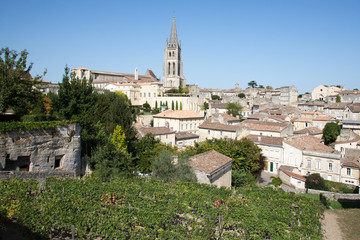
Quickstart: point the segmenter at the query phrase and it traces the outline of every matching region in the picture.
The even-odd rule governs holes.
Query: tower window
[[[173,61],[173,75],[175,75],[175,63]]]
[[[171,57],[171,52],[169,52],[169,57]]]
[[[170,75],[170,63],[168,63],[168,75]]]

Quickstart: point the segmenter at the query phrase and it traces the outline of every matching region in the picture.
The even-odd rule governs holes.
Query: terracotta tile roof
[[[340,103],[335,103],[330,105],[324,108],[331,109],[343,109],[350,103],[346,103],[342,102]]]
[[[212,174],[213,173],[220,168],[232,162],[233,161],[231,158],[224,155],[214,150],[210,150],[210,151],[193,156],[189,158],[189,162],[192,167],[196,170],[198,170],[204,172],[208,174]]]
[[[307,127],[309,128],[305,128],[297,131],[292,132],[295,134],[304,134],[315,135],[322,134],[322,130],[318,129],[320,128],[312,127]]]
[[[286,170],[286,168],[283,168],[286,166],[280,166],[279,170],[283,172],[287,175],[291,177],[295,178],[302,181],[306,181],[306,177],[302,175]]]
[[[199,129],[207,129],[223,131],[234,132],[236,132],[236,129],[240,127],[240,125],[239,124],[235,125],[229,125],[216,122],[211,122],[211,118],[210,116],[207,120],[202,123],[199,127]]]
[[[239,125],[244,126],[252,130],[259,131],[263,131],[280,132],[291,125],[290,123],[281,123],[275,122],[259,121],[249,120],[245,120]]]
[[[328,121],[334,118],[330,116],[318,116],[314,118],[313,117],[313,121]]]
[[[220,92],[220,90],[218,89],[200,89],[200,92]]]
[[[284,142],[300,150],[314,151],[324,153],[338,153],[337,151],[332,148],[327,146],[320,142],[323,140],[312,136],[304,136],[302,137],[295,137],[289,140],[285,140]]]
[[[198,118],[204,118],[200,114],[192,110],[166,110],[166,111],[159,113],[153,116],[153,117],[162,118],[182,119],[187,119],[187,118],[191,119]]]
[[[170,134],[175,133],[175,131],[171,131],[169,128],[163,127],[141,127],[143,128],[139,128],[138,131],[141,135],[142,137],[146,135],[146,134],[161,135]]]
[[[350,112],[356,113],[360,113],[360,103],[355,103],[348,105],[348,108],[352,111]]]
[[[259,114],[252,114],[247,117],[247,119],[255,119],[259,120],[267,115],[268,114],[261,113]]]
[[[227,109],[227,107],[228,103],[211,103],[211,108],[222,109]]]
[[[360,94],[360,92],[355,90],[344,90],[339,93],[341,94]]]
[[[282,145],[284,138],[280,137],[261,136],[258,135],[249,135],[245,137],[257,144],[266,144],[273,145],[282,146]]]
[[[345,156],[342,160],[341,158],[341,164],[342,162],[344,166],[349,167],[360,168],[360,161],[359,163],[360,157],[360,149],[347,149],[349,148],[345,149]]]
[[[358,142],[360,141],[360,137],[355,137],[355,138],[345,141],[339,141],[329,144],[332,146],[336,146],[334,145],[340,144],[353,143]]]
[[[290,120],[293,122],[310,122],[314,119],[313,118],[299,117],[301,118],[297,118]]]
[[[306,105],[319,106],[323,106],[326,104],[322,102],[306,102],[304,103],[298,103],[298,105]]]
[[[199,138],[199,136],[195,134],[193,134],[189,132],[177,132],[175,135],[175,139],[177,140],[192,139]]]

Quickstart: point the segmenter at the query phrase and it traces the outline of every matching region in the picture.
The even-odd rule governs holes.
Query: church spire
[[[175,14],[173,17],[173,21],[171,31],[169,43],[170,46],[173,47],[177,46],[178,44],[177,32],[175,20]]]

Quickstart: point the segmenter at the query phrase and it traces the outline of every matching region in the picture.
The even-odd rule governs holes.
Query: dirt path
[[[324,236],[326,240],[340,240],[344,239],[343,236],[342,232],[339,226],[337,219],[338,218],[335,211],[331,210],[326,210],[324,214],[324,218],[322,221],[322,225],[324,233]]]

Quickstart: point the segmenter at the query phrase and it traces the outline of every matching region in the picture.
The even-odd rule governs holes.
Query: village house
[[[176,147],[177,145],[179,150],[180,148],[180,150],[187,147],[188,146],[194,146],[195,144],[195,142],[199,142],[199,135],[193,134],[189,132],[177,132],[175,135],[175,139]]]
[[[324,179],[337,182],[340,182],[341,158],[341,154],[332,148],[325,145],[321,142],[321,139],[311,136],[305,136],[301,137],[296,137],[283,141],[284,155],[284,161],[283,165],[291,166],[292,167],[296,167],[298,172],[294,172],[302,175],[309,175],[313,173],[319,173]]]
[[[360,91],[356,90],[344,90],[339,93],[341,100],[341,102],[350,103],[360,103]]]
[[[298,107],[300,110],[307,111],[311,111],[316,112],[314,111],[321,112],[324,110],[325,103],[323,102],[300,102],[299,104],[298,102]]]
[[[333,143],[330,144],[330,146],[334,148],[337,151],[341,153],[342,157],[346,156],[345,155],[345,150],[348,149],[360,149],[360,136],[357,136],[349,140],[343,141],[337,141]]]
[[[320,139],[321,139],[323,134],[322,130],[316,127],[306,127],[308,128],[304,128],[300,130],[297,130],[293,132],[294,136],[304,136],[308,135],[316,137]]]
[[[246,120],[242,122],[241,122],[238,128],[237,129],[236,136],[239,138],[245,137],[248,135],[271,136],[269,137],[283,137],[292,136],[293,134],[293,126],[289,123],[283,123],[264,121]]]
[[[231,187],[231,182],[232,166],[233,160],[230,158],[214,150],[210,150],[210,151],[193,156],[189,158],[190,166],[194,168],[196,176],[197,182],[201,183],[205,183],[214,185],[218,187],[224,186],[227,187]]]
[[[345,108],[348,103],[344,103],[343,102],[339,103],[334,103],[324,107],[324,112],[326,115],[334,117],[334,118],[339,120],[343,120]]]
[[[165,127],[142,127],[136,130],[138,130],[137,138],[141,138],[147,135],[148,134],[150,134],[154,136],[154,138],[159,139],[162,143],[167,144],[171,146],[174,146],[176,142],[175,139],[175,131],[171,131],[169,128]]]
[[[343,120],[350,121],[360,121],[360,103],[351,103],[353,104],[346,105],[345,108],[344,113]]]
[[[345,150],[345,154],[344,156],[341,160],[341,175],[340,173],[341,182],[346,184],[359,185],[360,173],[360,149],[354,149],[348,148]]]
[[[167,110],[157,114],[153,116],[153,127],[165,127],[170,128],[171,131],[180,132],[189,132],[197,135],[200,124],[204,121],[204,117],[198,113],[192,110]]]
[[[261,150],[262,155],[266,158],[266,165],[264,171],[272,173],[277,174],[278,172],[279,167],[282,165],[283,161],[283,144],[284,138],[280,137],[261,136],[259,135],[249,135],[245,137],[247,138],[255,143],[262,151]]]
[[[210,117],[202,123],[199,127],[199,142],[204,141],[207,139],[218,138],[216,139],[222,138],[226,138],[235,139],[237,135],[236,134],[237,129],[239,125],[226,124],[226,122],[221,122],[217,120],[214,120],[213,117]]]
[[[335,122],[335,120],[333,117],[329,116],[317,116],[315,117],[303,117],[292,119],[292,123],[294,127],[295,132],[296,131],[311,127],[315,127],[321,130],[325,127],[326,124],[331,122]]]

